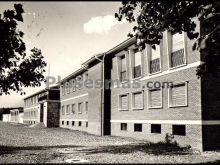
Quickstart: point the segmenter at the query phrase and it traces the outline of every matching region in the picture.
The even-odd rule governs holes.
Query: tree
[[[193,46],[193,50],[199,50],[202,55],[202,59],[203,63],[197,68],[197,76],[200,77],[209,74],[213,75],[218,76],[220,72],[220,48],[219,50],[220,42],[220,2],[216,1],[206,1],[202,0],[190,1],[158,1],[148,0],[146,1],[122,1],[122,5],[119,9],[119,13],[115,13],[115,17],[120,21],[124,18],[129,22],[136,22],[138,25],[133,27],[133,33],[128,34],[129,37],[136,37],[137,41],[136,45],[138,46],[140,50],[144,49],[146,44],[151,45],[153,49],[156,49],[155,44],[159,45],[160,41],[163,37],[163,32],[167,30],[172,33],[182,33],[183,31],[187,33],[188,38],[197,40]],[[202,32],[199,33],[195,31],[196,25],[192,18],[197,17],[201,23],[203,28]]]
[[[43,57],[40,49],[34,48],[31,51],[31,53],[28,57],[26,54],[26,48],[25,44],[22,39],[25,34],[17,28],[18,22],[23,22],[22,12],[23,14],[24,12],[23,8],[21,4],[15,4],[13,10],[5,10],[2,16],[0,13],[0,95],[4,94],[10,94],[10,91],[20,92],[21,95],[24,94],[23,87],[33,87],[40,86],[42,81],[45,81],[43,74],[45,71],[46,63],[43,59]]]

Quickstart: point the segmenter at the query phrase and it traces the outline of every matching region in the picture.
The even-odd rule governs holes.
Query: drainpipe
[[[101,115],[100,113],[101,121],[101,136],[105,135],[104,134],[104,129],[103,131],[104,127],[104,112],[103,114],[104,108],[104,100],[105,84],[105,75],[104,77],[105,73],[104,75],[105,69],[105,64],[104,64],[106,53],[104,53],[102,60],[100,59],[96,56],[94,57],[101,62],[101,74],[102,84],[101,99]]]

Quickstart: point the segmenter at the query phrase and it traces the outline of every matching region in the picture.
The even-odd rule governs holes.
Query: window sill
[[[132,78],[132,81],[139,80],[143,77],[141,75],[140,77]]]
[[[188,107],[188,105],[174,105],[176,106],[170,105],[169,108],[175,108],[184,107]]]
[[[144,108],[132,108],[133,111],[144,110]]]
[[[119,111],[128,111],[128,109],[119,109]]]
[[[152,73],[148,73],[149,76],[155,75],[161,73],[162,73],[161,69],[160,71]]]
[[[183,67],[187,65],[187,63],[177,66],[173,67],[169,67],[169,70],[177,69],[178,68]]]
[[[159,107],[148,107],[148,109],[163,109],[163,107],[161,106],[157,106]]]

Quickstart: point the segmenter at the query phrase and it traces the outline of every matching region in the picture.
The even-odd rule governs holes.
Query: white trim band
[[[31,109],[38,108],[38,105],[36,106],[25,108],[23,109],[26,110]]]
[[[60,101],[60,102],[64,102],[70,100],[76,99],[81,97],[88,96],[88,93],[87,93],[77,96],[66,99]]]
[[[88,121],[88,119],[60,119],[60,121]]]
[[[145,124],[143,123],[154,124],[181,124],[198,125],[220,125],[220,120],[111,120],[111,123],[124,123],[122,122],[127,123],[141,123]]]

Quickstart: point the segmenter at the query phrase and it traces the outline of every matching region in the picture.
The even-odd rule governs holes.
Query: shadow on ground
[[[138,144],[121,145],[115,146],[105,146],[89,149],[82,149],[79,151],[89,154],[106,153],[119,154],[128,153],[139,152],[137,151],[148,153],[146,154],[161,155],[183,155],[192,154],[192,150],[187,147],[179,147],[178,145],[162,143],[140,143]]]
[[[27,150],[31,151],[30,150],[34,151],[37,150],[46,150],[55,148],[59,149],[66,148],[75,148],[82,147],[84,146],[69,145],[65,145],[49,146],[1,146],[0,144],[0,155],[7,154],[12,154],[17,152],[18,151]]]

